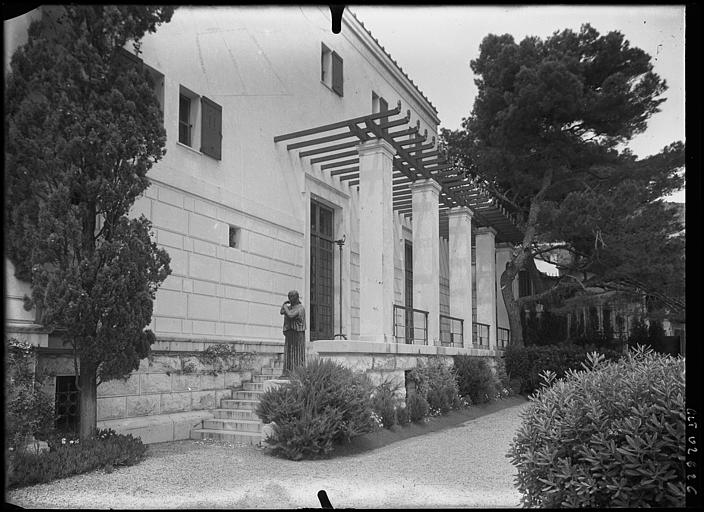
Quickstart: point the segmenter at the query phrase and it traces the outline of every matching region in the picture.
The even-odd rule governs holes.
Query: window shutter
[[[332,88],[338,95],[343,96],[343,60],[337,53],[333,52],[332,55]]]
[[[218,160],[221,160],[222,124],[222,107],[205,97],[201,97],[201,104],[202,117],[201,122],[201,152]]]

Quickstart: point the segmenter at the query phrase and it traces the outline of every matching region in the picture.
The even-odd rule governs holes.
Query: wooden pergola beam
[[[350,156],[355,156],[358,154],[356,150],[351,150],[353,151],[348,151],[339,153],[335,153],[316,158],[310,160],[310,164],[312,165],[323,162],[331,160],[335,160],[339,158],[342,158]]]
[[[361,123],[369,119],[378,119],[393,116],[399,114],[401,111],[401,101],[399,100],[397,105],[394,109],[387,110],[374,114],[362,116],[335,123],[328,124],[308,129],[277,136],[274,137],[274,142],[277,143],[282,141],[315,134],[340,128],[347,127],[351,124]]]
[[[357,166],[353,166],[355,167],[350,167],[331,171],[331,176],[336,176],[348,174],[352,173],[356,173],[357,178],[359,174],[359,167]]]
[[[327,164],[321,165],[321,170],[325,170],[352,164],[358,164],[359,162],[359,158],[351,158],[353,159],[342,160],[340,161]]]

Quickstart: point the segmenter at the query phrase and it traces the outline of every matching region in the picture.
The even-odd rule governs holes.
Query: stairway
[[[275,362],[269,367],[263,367],[260,374],[252,375],[252,382],[244,382],[242,390],[233,391],[231,399],[221,399],[220,408],[213,410],[213,419],[203,420],[201,428],[191,429],[191,439],[204,440],[216,440],[234,443],[259,444],[263,439],[262,428],[263,424],[255,412],[260,396],[264,393],[263,388],[265,381],[275,379],[281,376],[283,370],[281,362]]]

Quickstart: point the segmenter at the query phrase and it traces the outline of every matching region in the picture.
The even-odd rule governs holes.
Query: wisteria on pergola
[[[410,127],[410,110],[402,117],[395,117],[401,115],[401,101],[395,108],[274,137],[274,142],[292,141],[286,145],[288,151],[298,150],[299,158],[309,158],[309,165],[320,165],[321,172],[328,172],[350,187],[359,185],[359,158],[356,147],[361,143],[376,138],[386,140],[395,150],[393,165],[393,210],[412,218],[412,195],[410,184],[418,179],[433,178],[441,187],[439,202],[440,216],[440,235],[448,238],[447,212],[451,207],[466,206],[473,210],[475,223],[479,226],[489,226],[496,229],[496,242],[519,242],[523,236],[513,217],[493,194],[476,181],[464,176],[437,147],[435,137],[428,141],[427,131],[420,135],[420,123]]]

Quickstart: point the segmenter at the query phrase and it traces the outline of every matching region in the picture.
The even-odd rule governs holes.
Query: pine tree
[[[5,91],[6,172],[6,254],[15,264],[18,278],[32,282],[32,296],[27,306],[36,306],[41,323],[60,332],[72,348],[81,398],[80,438],[92,436],[96,426],[96,395],[99,382],[127,377],[149,353],[155,335],[149,329],[156,290],[170,272],[168,254],[150,239],[150,222],[143,216],[131,218],[128,210],[149,185],[146,173],[164,154],[165,133],[159,104],[145,69],[122,57],[123,47],[131,41],[138,52],[141,37],[172,18],[173,7],[74,5],[50,9],[29,27],[28,42],[13,53]]]
[[[523,345],[520,318],[521,304],[537,297],[515,298],[511,284],[520,269],[535,270],[531,260],[536,256],[554,253],[557,246],[573,256],[561,263],[567,275],[556,288],[582,288],[587,284],[602,284],[625,277],[637,278],[666,293],[676,293],[683,285],[683,238],[675,234],[681,227],[659,198],[681,187],[682,179],[678,172],[684,164],[684,144],[675,142],[655,156],[638,161],[624,146],[634,135],[645,131],[649,117],[658,112],[667,83],[652,71],[651,57],[638,48],[633,48],[619,31],[602,35],[587,23],[577,32],[565,30],[547,38],[527,37],[517,44],[511,35],[487,35],[481,44],[479,57],[471,62],[479,92],[470,116],[464,120],[460,131],[442,131],[450,154],[467,175],[481,178],[519,221],[525,234],[502,273],[500,283],[510,322],[513,343]],[[539,298],[558,291],[552,288],[540,291]],[[590,282],[576,276],[589,276]]]

